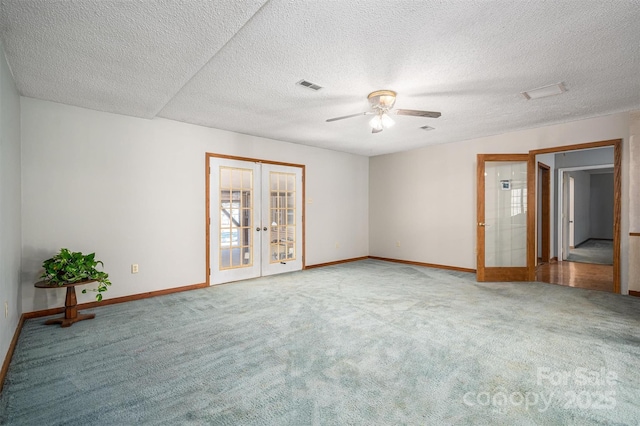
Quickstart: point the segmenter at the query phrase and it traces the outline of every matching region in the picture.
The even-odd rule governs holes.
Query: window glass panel
[[[249,189],[253,187],[252,182],[252,171],[250,170],[243,170],[242,177],[242,188],[245,189]]]
[[[249,266],[252,264],[251,254],[253,246],[251,227],[253,214],[251,202],[253,179],[253,171],[249,169],[244,169],[225,167],[220,167],[220,226],[219,239],[220,269],[226,269]]]
[[[526,266],[527,169],[527,162],[514,162],[486,161],[485,166],[485,267],[522,267]]]
[[[243,247],[242,250],[242,259],[243,263],[245,266],[250,265],[252,264],[251,253],[250,247]]]
[[[231,250],[229,249],[222,249],[220,253],[220,269],[227,269],[231,267]]]
[[[236,227],[240,226],[240,210],[238,209],[232,209],[231,212],[231,218],[230,216],[231,221],[231,225],[232,227]]]
[[[240,261],[241,255],[241,248],[237,247],[231,249],[231,267],[237,267],[242,266]]]
[[[252,191],[248,190],[244,189],[241,193],[240,198],[240,206],[243,208],[250,208],[251,192]]]
[[[270,251],[269,258],[272,263],[294,258],[295,254],[295,216],[296,212],[295,207],[296,194],[295,189],[295,174],[287,173],[271,172],[269,177],[270,181],[270,204],[269,208],[270,226]]]
[[[241,225],[250,227],[252,226],[251,215],[252,211],[249,209],[242,209],[241,212],[242,216],[241,217]]]
[[[241,187],[242,178],[244,170],[238,169],[232,169],[231,176],[231,188],[236,189],[240,189]]]
[[[220,189],[230,188],[231,176],[231,169],[222,167],[220,169]]]

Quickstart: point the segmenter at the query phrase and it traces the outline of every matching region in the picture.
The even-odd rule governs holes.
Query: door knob
[[[263,230],[266,231],[267,231],[267,227],[264,227]]]
[[[260,227],[256,227],[256,231],[260,232],[259,231],[262,229]]]
[[[485,225],[485,223],[483,223],[479,222],[478,225],[479,226],[484,227]]]

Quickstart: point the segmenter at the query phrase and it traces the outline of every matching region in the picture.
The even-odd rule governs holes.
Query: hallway
[[[586,263],[608,265],[613,265],[613,240],[597,239],[590,239],[574,248],[570,248],[567,258],[568,261]]]

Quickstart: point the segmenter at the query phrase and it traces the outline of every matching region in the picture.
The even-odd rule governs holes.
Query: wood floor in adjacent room
[[[537,281],[568,286],[604,291],[613,292],[613,266],[609,265],[593,264],[564,261],[542,264],[537,267],[537,273],[536,277]]]

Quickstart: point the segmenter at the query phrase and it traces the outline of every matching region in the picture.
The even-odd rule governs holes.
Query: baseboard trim
[[[369,258],[368,256],[364,256],[362,257],[352,258],[335,261],[317,264],[311,265],[306,265],[304,269],[311,269],[329,266],[358,261],[365,260]]]
[[[3,388],[7,372],[16,346],[25,320],[24,314],[22,314],[19,320],[11,342],[4,360],[2,367],[0,371],[0,394]]]
[[[628,294],[631,296],[638,297],[640,297],[640,291],[630,290],[629,290]]]
[[[590,238],[588,238],[578,243],[573,246],[569,246],[570,249],[574,249],[579,247],[590,240],[592,239]]]
[[[387,258],[375,256],[369,256],[370,259],[406,264],[417,266],[427,267],[441,269],[452,270],[462,272],[472,273],[476,273],[476,269],[465,268],[453,266],[436,264],[427,263],[395,259]]]
[[[101,306],[123,303],[131,301],[144,299],[164,295],[208,287],[207,283],[201,283],[192,285],[172,288],[119,297],[111,299],[105,299],[100,302],[89,302],[77,305],[78,310],[85,309],[89,309]],[[65,310],[64,306],[59,308],[55,308],[24,313],[23,316],[26,319],[37,318],[61,313]]]

